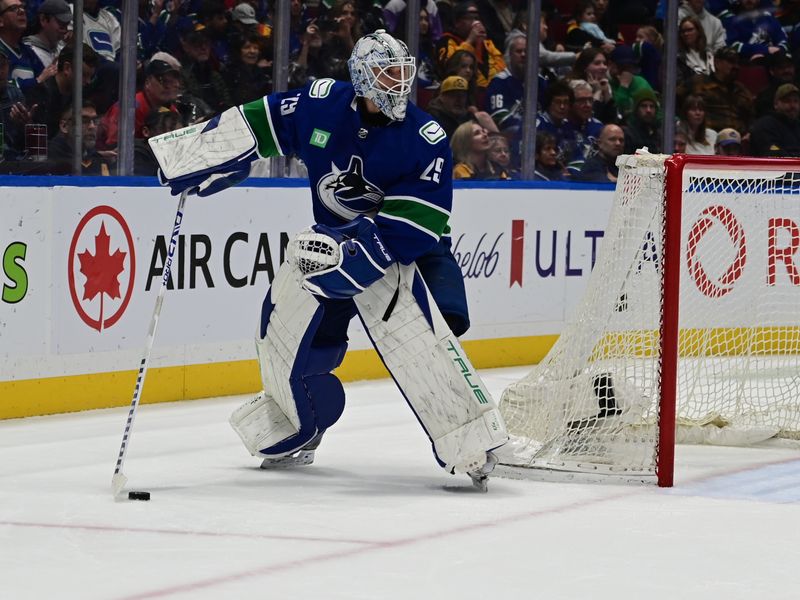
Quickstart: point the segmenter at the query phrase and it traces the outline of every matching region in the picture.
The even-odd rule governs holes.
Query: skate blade
[[[271,470],[292,469],[291,468],[313,464],[315,451],[311,450],[306,451],[301,451],[296,454],[284,457],[274,459],[268,458],[263,459],[260,469]]]
[[[488,492],[488,483],[489,477],[485,474],[473,473],[469,473],[472,482],[475,489],[482,493]]]

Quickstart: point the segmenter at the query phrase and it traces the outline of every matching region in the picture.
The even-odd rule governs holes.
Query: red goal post
[[[501,463],[519,470],[537,469],[618,475],[645,480],[653,476],[660,486],[673,486],[676,430],[681,441],[735,445],[751,444],[773,436],[796,438],[800,430],[800,160],[647,154],[619,157],[620,172],[608,228],[583,300],[547,357],[531,373],[505,390],[500,404],[513,439],[501,453]]]

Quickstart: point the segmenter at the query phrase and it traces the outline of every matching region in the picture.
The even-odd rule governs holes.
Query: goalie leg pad
[[[310,293],[300,287],[302,274],[287,261],[281,267],[267,295],[262,308],[262,321],[256,344],[264,391],[253,401],[246,403],[231,416],[231,423],[250,452],[274,457],[289,454],[301,447],[338,420],[344,408],[344,392],[340,382],[330,372],[340,364],[346,349],[346,342],[337,343],[330,337],[327,342],[314,346],[316,334],[325,321],[326,307]]]
[[[450,330],[414,264],[394,265],[388,269],[387,275],[354,298],[361,319],[383,361],[432,442],[435,457],[447,471],[467,472],[483,465],[487,459],[486,452],[504,444],[508,438],[503,420],[494,402],[466,356],[457,339]]]

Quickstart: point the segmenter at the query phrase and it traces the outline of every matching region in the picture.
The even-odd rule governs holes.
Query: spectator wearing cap
[[[136,138],[143,138],[142,128],[146,117],[152,110],[164,107],[177,113],[176,101],[181,90],[180,63],[171,55],[164,53],[157,53],[148,63],[144,71],[144,80],[141,91],[135,95],[135,117],[134,134]],[[98,148],[105,150],[115,149],[118,142],[118,130],[120,106],[118,102],[113,105],[102,119],[98,131]]]
[[[36,78],[42,73],[43,67],[37,56],[29,46],[22,44],[22,37],[27,27],[27,18],[25,10],[25,4],[20,0],[0,0],[0,52],[6,56],[9,67],[9,78],[15,81],[16,85],[25,93],[37,84]]]
[[[444,79],[440,87],[438,96],[432,99],[428,105],[427,110],[442,127],[449,137],[452,137],[453,133],[457,127],[471,118],[468,108],[468,81],[462,77],[453,75]]]
[[[58,52],[59,47],[64,40],[68,30],[68,26],[72,20],[72,15],[70,7],[64,0],[45,0],[39,7],[37,13],[37,20],[33,34],[23,38],[22,43],[30,47],[40,62],[42,70],[53,65],[47,76],[55,75],[55,66],[54,62]],[[41,83],[44,74],[39,77],[39,83]]]
[[[62,49],[55,62],[56,72],[54,76],[36,85],[28,94],[28,98],[32,106],[35,106],[33,117],[33,123],[46,123],[48,137],[53,137],[58,133],[60,116],[67,107],[72,104],[73,82],[75,73],[78,69],[73,69],[74,53],[74,44],[70,43]],[[87,90],[99,62],[99,57],[90,47],[84,44],[83,53],[82,86]]]
[[[444,72],[445,64],[454,53],[461,50],[471,53],[476,58],[476,83],[479,90],[485,91],[493,77],[507,67],[501,52],[487,36],[486,28],[480,20],[480,14],[476,2],[458,2],[453,11],[453,26],[445,31],[436,44],[437,62],[440,70]]]
[[[212,113],[219,112],[231,106],[232,102],[225,80],[219,71],[217,61],[212,58],[211,39],[206,28],[198,28],[183,34],[180,39],[183,54],[181,74],[187,94],[200,100],[207,105]]]
[[[757,96],[755,104],[755,113],[758,115],[764,115],[772,111],[775,93],[780,86],[787,83],[798,83],[796,79],[796,67],[791,56],[782,51],[771,54],[766,61],[768,70],[769,82],[768,86]]]
[[[272,29],[271,27],[258,21],[256,17],[256,11],[253,5],[247,2],[241,2],[235,6],[231,12],[231,22],[232,30],[229,35],[229,41],[231,52],[231,58],[235,57],[236,52],[241,45],[241,38],[249,34],[255,34],[267,40],[271,37]]]
[[[788,39],[779,21],[774,17],[770,11],[759,8],[760,0],[739,0],[738,5],[739,9],[736,15],[725,23],[727,34],[727,44],[735,49],[740,55],[742,59],[751,60],[766,57],[773,53],[783,51],[788,53]]]
[[[705,102],[707,127],[717,131],[727,128],[732,128],[738,131],[747,131],[753,114],[754,99],[752,94],[742,83],[737,80],[739,67],[739,55],[734,48],[726,47],[715,52],[714,59],[714,72],[709,75],[701,75],[695,76],[691,89],[691,94],[702,96]]]
[[[706,40],[708,48],[712,54],[722,47],[726,46],[726,39],[727,33],[720,19],[705,9],[705,0],[687,0],[679,6],[678,13],[681,24],[686,17],[695,17],[702,27]]]
[[[750,149],[752,155],[762,157],[800,157],[800,89],[792,83],[787,83],[780,86],[776,91],[774,97],[773,112],[756,120],[751,128]]]
[[[625,135],[622,128],[613,124],[608,124],[603,128],[597,141],[597,151],[585,161],[579,173],[574,177],[576,181],[611,183],[616,183],[618,176],[618,168],[615,161],[623,152],[625,141]]]
[[[725,156],[742,156],[742,138],[738,131],[731,128],[727,128],[718,132],[715,147],[715,154]]]
[[[637,149],[646,148],[652,153],[660,153],[662,149],[660,125],[658,121],[658,102],[655,92],[651,89],[641,89],[634,96],[634,111],[624,128],[625,136],[625,154],[633,154]]]
[[[608,56],[609,73],[611,77],[610,82],[613,97],[616,108],[625,122],[634,110],[634,97],[639,91],[646,90],[653,91],[649,83],[639,75],[639,65],[632,48],[626,45],[618,45]]]

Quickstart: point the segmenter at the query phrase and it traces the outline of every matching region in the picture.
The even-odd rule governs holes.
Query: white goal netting
[[[622,156],[614,204],[599,256],[582,302],[546,358],[521,380],[504,391],[500,406],[513,440],[500,451],[502,464],[574,471],[653,475],[661,468],[672,470],[670,450],[668,465],[660,464],[665,449],[659,446],[659,418],[672,419],[668,403],[676,403],[677,441],[734,445],[754,443],[773,436],[798,437],[800,430],[800,161],[720,162],[714,158],[677,160],[661,155]],[[670,370],[662,364],[661,346],[664,315],[677,313],[678,329],[666,351],[677,346],[677,378],[670,387]],[[662,281],[665,239],[680,241],[673,265],[679,268],[680,284],[672,296],[679,301],[663,303],[676,281]],[[678,218],[666,223],[665,203],[681,208]],[[671,168],[676,185],[667,187],[667,174]],[[677,397],[660,393],[677,386]]]

